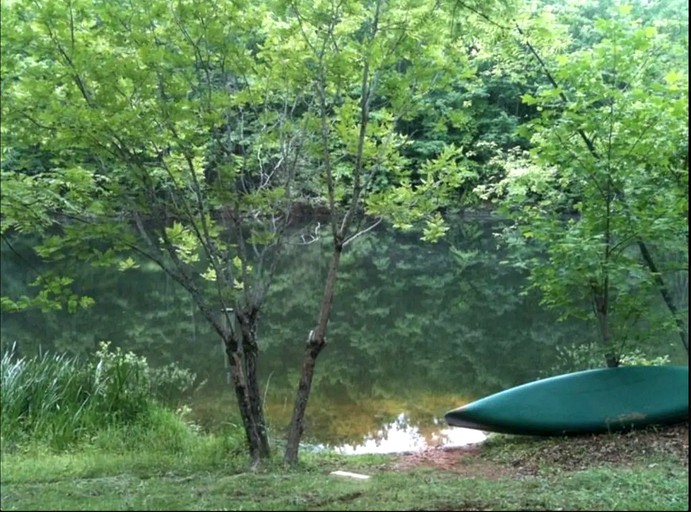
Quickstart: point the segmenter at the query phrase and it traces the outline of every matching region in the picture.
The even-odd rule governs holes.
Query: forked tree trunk
[[[261,397],[259,392],[257,368],[256,315],[235,314],[241,329],[237,332],[228,329],[223,339],[227,358],[229,364],[232,382],[245,432],[252,466],[258,465],[261,461],[270,457],[270,448],[266,428]]]
[[[321,306],[318,326],[310,332],[306,343],[300,380],[298,386],[284,457],[284,462],[292,465],[298,461],[299,444],[304,430],[304,417],[309,399],[316,361],[320,353],[326,345],[326,335],[329,317],[330,316],[336,281],[343,246],[340,241],[336,241],[326,282]]]
[[[270,457],[270,444],[269,444],[264,411],[263,399],[260,393],[258,367],[257,363],[259,353],[256,334],[257,320],[257,312],[253,311],[248,316],[247,321],[241,320],[242,343],[245,366],[245,374],[247,377],[247,388],[248,398],[250,405],[250,412],[257,429],[259,445],[259,458],[266,459]]]

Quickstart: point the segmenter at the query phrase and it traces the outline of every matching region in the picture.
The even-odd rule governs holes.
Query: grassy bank
[[[686,443],[685,451],[662,449],[669,440],[662,431],[628,436],[599,436],[593,439],[553,440],[517,439],[501,436],[474,450],[441,451],[417,455],[348,456],[329,454],[304,454],[298,468],[285,468],[277,459],[254,471],[249,470],[238,439],[193,434],[186,443],[166,446],[164,441],[145,449],[151,440],[142,439],[127,449],[115,449],[114,439],[129,437],[109,433],[112,442],[57,454],[36,448],[2,454],[2,510],[526,510],[688,510],[688,426],[683,435],[675,434],[675,442]],[[329,475],[336,469],[369,475],[371,479],[363,481]],[[661,438],[656,448],[653,438]]]
[[[303,452],[299,466],[286,468],[280,461],[280,440],[274,441],[276,458],[253,470],[249,468],[242,430],[229,424],[224,432],[204,433],[187,419],[186,414],[155,399],[154,387],[171,386],[171,378],[156,376],[143,360],[103,347],[92,361],[83,362],[57,357],[43,357],[29,360],[2,357],[2,448],[0,509],[6,510],[688,510],[688,424],[662,430],[564,439],[543,439],[497,436],[472,449],[432,450],[416,454],[355,456]],[[356,480],[330,475],[336,469],[368,475],[368,480]]]

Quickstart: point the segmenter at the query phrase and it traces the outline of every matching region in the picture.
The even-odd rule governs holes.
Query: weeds
[[[155,416],[163,414],[157,411],[155,392],[160,390],[163,397],[172,400],[178,390],[177,396],[189,388],[194,380],[194,374],[174,366],[160,371],[152,371],[145,358],[117,349],[111,350],[109,342],[102,342],[98,351],[88,360],[56,354],[41,354],[32,358],[16,357],[13,349],[4,353],[0,360],[2,431],[3,451],[27,443],[43,442],[54,449],[61,450],[80,441],[96,438],[99,433],[118,427],[156,423]],[[182,434],[178,432],[170,439],[179,439]]]

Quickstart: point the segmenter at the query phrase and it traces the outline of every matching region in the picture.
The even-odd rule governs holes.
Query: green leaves
[[[15,300],[5,296],[1,297],[0,309],[5,312],[18,312],[35,307],[44,313],[65,308],[70,313],[74,313],[81,309],[85,309],[94,305],[94,301],[90,296],[78,295],[72,290],[73,278],[65,276],[59,276],[48,272],[35,279],[29,286],[39,289],[34,297],[23,295]]]
[[[181,260],[186,264],[194,263],[199,261],[199,239],[189,228],[185,228],[180,222],[174,222],[172,226],[165,228],[165,233],[167,238],[173,246]],[[161,243],[166,243],[163,239]]]
[[[432,217],[427,219],[423,231],[422,240],[424,241],[433,243],[438,241],[445,235],[449,228],[445,223],[443,219],[439,213],[435,213]]]
[[[123,271],[135,268],[139,268],[139,266],[132,257],[127,257],[126,259],[121,261],[118,266],[119,270]]]
[[[685,240],[688,205],[686,184],[671,177],[684,165],[677,148],[686,146],[687,132],[686,113],[678,108],[678,100],[687,103],[687,91],[681,91],[678,84],[684,83],[686,65],[677,35],[656,25],[644,26],[629,6],[619,6],[616,16],[597,18],[577,17],[587,38],[571,51],[553,55],[551,49],[539,49],[545,71],[555,83],[522,96],[524,103],[538,107],[541,116],[521,127],[521,133],[531,138],[531,153],[513,152],[504,162],[506,177],[495,187],[481,190],[487,196],[500,195],[504,211],[516,221],[515,230],[526,244],[536,244],[548,254],[550,265],[531,266],[531,281],[543,292],[545,303],[561,310],[564,315],[585,316],[593,306],[605,344],[624,339],[628,328],[650,309],[638,297],[651,286],[651,275],[637,256],[637,242],[653,240],[675,253]]]

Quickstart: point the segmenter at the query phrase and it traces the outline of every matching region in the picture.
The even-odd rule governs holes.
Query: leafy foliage
[[[151,370],[145,358],[117,349],[112,352],[105,341],[87,363],[73,357],[45,353],[29,358],[15,356],[14,349],[4,352],[0,362],[2,379],[3,450],[6,443],[14,445],[40,439],[51,447],[62,449],[76,442],[87,440],[108,427],[144,422],[157,406],[152,399],[152,384],[154,393],[174,388],[176,397],[195,379],[188,371],[175,367]]]
[[[34,437],[44,439],[48,444],[58,448],[63,448],[73,442],[91,435],[108,424],[123,424],[139,421],[149,410],[152,405],[150,397],[146,362],[130,353],[110,352],[105,343],[89,365],[81,365],[77,359],[59,355],[42,354],[29,359],[15,357],[11,350],[4,352],[2,359],[2,391],[3,441],[12,444]]]
[[[348,282],[338,285],[347,302],[368,306],[334,312],[331,338],[350,339],[346,326],[358,325],[354,357],[317,380],[341,390],[354,373],[379,370],[361,361],[391,365],[397,350],[418,353],[411,376],[439,369],[429,340],[447,338],[468,364],[496,364],[510,340],[492,346],[483,341],[495,328],[478,325],[471,315],[480,306],[500,318],[513,316],[529,297],[493,281],[504,301],[496,302],[473,278],[484,264],[498,277],[514,283],[502,263],[512,260],[562,317],[595,317],[611,363],[634,345],[665,337],[672,324],[684,335],[683,305],[661,322],[652,291],[659,290],[668,307],[667,282],[688,280],[687,38],[684,22],[674,21],[675,0],[659,15],[645,2],[610,6],[605,2],[529,2],[513,13],[513,2],[476,4],[417,0],[328,2],[293,0],[189,2],[136,1],[125,4],[16,0],[3,6],[2,78],[0,134],[3,138],[0,212],[4,245],[32,262],[35,294],[3,272],[2,310],[13,314],[37,308],[50,323],[65,310],[84,333],[78,348],[68,336],[57,334],[54,344],[85,352],[99,339],[126,338],[165,358],[174,355],[177,336],[195,340],[213,331],[221,338],[253,457],[269,456],[257,373],[259,352],[284,345],[258,336],[260,312],[303,314],[301,307],[315,304],[314,287],[325,287],[319,324],[310,340],[324,343],[342,250],[356,240],[375,256],[372,265],[381,284],[392,264],[406,284],[441,321],[421,320],[367,283],[372,278],[356,267],[363,252],[343,253]],[[382,252],[363,236],[383,219],[426,242],[439,242],[458,265],[435,279],[421,277],[429,251],[411,267]],[[515,225],[503,232],[512,256],[499,256],[473,244],[472,228],[460,234],[448,220],[467,204],[496,199]],[[95,305],[91,292],[102,279],[118,292],[112,303],[134,314],[104,336],[99,334],[112,307]],[[295,270],[312,288],[299,294],[276,272],[284,257],[312,259],[312,267]],[[332,271],[315,276],[323,253],[310,254],[289,244],[317,240],[328,230],[332,237]],[[132,296],[122,276],[147,274],[155,282],[151,264],[165,272],[165,289]],[[266,324],[288,339],[305,339],[290,328],[301,319],[288,316]],[[311,227],[297,226],[295,212],[305,207],[325,215]],[[524,339],[542,338],[551,347],[558,339],[539,324]],[[33,235],[32,251],[16,251],[12,245],[25,235]],[[411,335],[425,345],[396,346],[395,341]],[[448,295],[446,286],[457,279],[460,302]],[[194,348],[188,358],[203,360],[209,348]],[[449,328],[458,312],[469,315],[464,325]],[[517,19],[518,46],[505,20]],[[189,386],[188,376],[173,372],[180,386]],[[375,337],[361,327],[379,322]],[[162,306],[152,314],[143,307],[152,301]],[[384,236],[381,250],[396,244]]]
[[[629,336],[631,327],[652,310],[648,290],[659,285],[654,274],[638,252],[639,246],[649,243],[660,250],[688,258],[682,251],[688,237],[688,171],[681,149],[686,145],[688,97],[682,46],[670,24],[654,23],[647,25],[631,14],[631,9],[621,5],[606,16],[587,19],[590,44],[556,54],[547,49],[544,70],[551,82],[522,98],[541,111],[541,116],[520,127],[521,133],[531,136],[531,151],[513,151],[505,160],[506,178],[490,190],[500,198],[503,210],[516,221],[513,232],[506,232],[507,241],[514,246],[530,245],[544,250],[551,264],[545,265],[536,258],[522,261],[530,267],[532,284],[543,291],[545,304],[559,308],[564,315],[587,316],[594,311],[605,345],[619,344]]]

